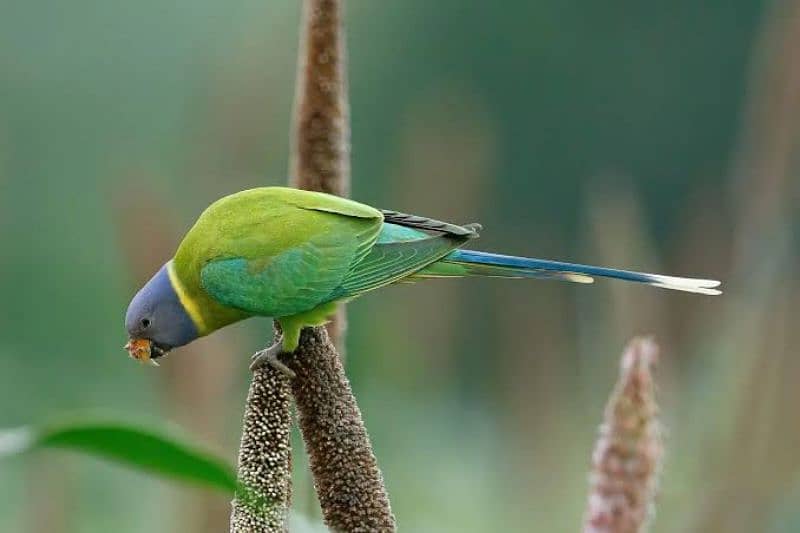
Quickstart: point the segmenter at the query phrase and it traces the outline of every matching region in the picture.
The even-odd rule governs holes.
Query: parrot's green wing
[[[382,224],[382,218],[379,212],[365,206],[366,210],[361,210],[355,202],[339,201],[310,194],[294,195],[268,207],[273,214],[237,242],[228,244],[222,257],[210,261],[201,269],[201,283],[203,288],[213,299],[226,306],[237,308],[253,314],[277,317],[289,316],[308,311],[329,300],[334,290],[341,285],[348,273],[368,254],[377,238]]]
[[[408,276],[445,256],[460,245],[462,241],[446,237],[428,237],[420,240],[375,245],[370,253],[349,273],[333,295],[336,299],[353,297],[365,292],[396,282]]]
[[[401,280],[442,258],[471,238],[476,238],[479,225],[458,226],[430,219],[383,210],[385,221],[379,239],[363,260],[356,264],[333,294],[335,298],[348,298]],[[433,231],[433,235],[421,230]]]

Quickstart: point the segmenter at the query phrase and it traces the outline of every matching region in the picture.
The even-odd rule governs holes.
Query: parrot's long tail
[[[657,287],[695,293],[710,295],[722,294],[717,288],[721,283],[716,280],[676,277],[548,260],[510,256],[470,250],[455,250],[440,260],[415,273],[412,278],[479,276],[518,278],[556,279],[580,283],[592,283],[595,277],[604,277],[642,283]]]

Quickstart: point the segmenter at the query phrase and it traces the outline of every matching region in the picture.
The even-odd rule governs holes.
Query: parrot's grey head
[[[161,357],[173,348],[187,344],[198,337],[198,329],[182,304],[170,280],[167,265],[164,265],[144,286],[134,297],[128,307],[125,322],[130,341],[126,346],[132,357],[142,360],[151,360]]]

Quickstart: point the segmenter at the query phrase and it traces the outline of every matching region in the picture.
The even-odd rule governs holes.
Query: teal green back
[[[276,317],[284,317],[303,313],[328,302],[352,298],[370,290],[401,280],[444,256],[464,242],[463,238],[448,236],[433,236],[421,231],[379,221],[375,227],[374,220],[333,211],[314,208],[282,209],[281,215],[283,227],[305,227],[303,240],[275,251],[274,242],[260,248],[252,246],[253,236],[248,236],[249,245],[238,254],[209,261],[202,269],[202,288],[222,305],[255,314]]]

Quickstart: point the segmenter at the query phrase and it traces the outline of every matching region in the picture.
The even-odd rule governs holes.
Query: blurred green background
[[[402,286],[369,295],[349,305],[348,368],[403,531],[573,531],[582,523],[590,451],[626,338],[653,332],[664,349],[657,379],[667,433],[667,452],[654,531],[800,531],[799,353],[800,279],[797,203],[800,118],[800,0],[729,0],[652,2],[555,0],[490,2],[351,0],[347,7],[354,197],[372,205],[484,226],[480,249],[724,279],[726,295],[712,299],[605,281],[594,286],[475,279]],[[134,364],[124,353],[123,313],[133,291],[165,260],[199,212],[216,197],[248,187],[285,182],[300,10],[296,1],[61,2],[0,1],[0,427],[15,426],[81,408],[98,408],[176,424],[234,462],[251,353],[268,342],[271,327],[266,319],[236,326],[174,353],[157,369]],[[228,502],[217,494],[182,487],[78,455],[46,453],[0,463],[0,532],[226,531]],[[297,440],[294,508],[313,519],[319,516]]]

